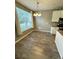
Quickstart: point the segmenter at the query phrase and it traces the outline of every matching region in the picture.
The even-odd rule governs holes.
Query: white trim
[[[22,40],[23,38],[27,36],[35,30],[33,30],[31,31],[25,35],[23,36],[15,42],[15,44]]]
[[[35,31],[47,32],[49,32],[49,33],[51,32],[46,30],[40,29],[36,29]]]

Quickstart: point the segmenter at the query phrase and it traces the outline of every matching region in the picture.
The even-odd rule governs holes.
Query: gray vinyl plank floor
[[[43,32],[35,31],[33,32],[25,38],[15,45],[15,59],[60,59],[60,57],[55,44],[55,36],[50,34],[50,33]]]

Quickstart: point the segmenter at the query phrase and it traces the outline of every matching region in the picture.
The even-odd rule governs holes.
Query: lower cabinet
[[[56,34],[56,31],[60,28],[56,27],[51,27],[51,34]]]
[[[57,31],[56,30],[56,35],[55,40],[56,46],[60,55],[61,59],[63,59],[63,36]]]

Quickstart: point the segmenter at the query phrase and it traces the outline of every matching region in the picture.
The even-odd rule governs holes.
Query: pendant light
[[[39,5],[39,4],[38,0],[36,1],[37,5],[37,11],[32,15],[37,16],[41,16],[41,14],[38,9]]]

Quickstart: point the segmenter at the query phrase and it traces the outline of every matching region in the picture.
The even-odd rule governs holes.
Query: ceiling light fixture
[[[37,5],[36,7],[37,11],[36,12],[35,11],[33,15],[36,16],[41,16],[41,14],[38,9],[39,5],[39,4],[38,0],[36,1]]]

